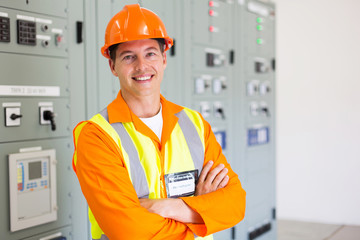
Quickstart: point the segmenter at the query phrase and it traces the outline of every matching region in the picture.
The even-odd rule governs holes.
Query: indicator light
[[[214,2],[213,1],[209,1],[209,6],[212,7],[214,6]]]
[[[261,25],[257,25],[257,29],[258,31],[262,31],[263,30],[263,26]]]
[[[263,39],[259,38],[257,40],[257,44],[262,45],[263,43]]]
[[[209,14],[210,16],[214,16],[214,11],[213,10],[209,10]]]
[[[210,32],[214,32],[214,26],[210,26],[209,29]]]
[[[264,20],[260,17],[257,17],[256,21],[258,22],[256,23],[262,23],[263,21]]]

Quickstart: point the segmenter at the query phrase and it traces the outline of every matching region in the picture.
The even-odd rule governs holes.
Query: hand
[[[217,190],[224,187],[228,184],[229,178],[227,174],[229,169],[225,168],[224,164],[220,164],[210,171],[211,168],[213,164],[213,161],[209,161],[204,167],[199,177],[197,185],[196,184],[195,196],[206,194]]]

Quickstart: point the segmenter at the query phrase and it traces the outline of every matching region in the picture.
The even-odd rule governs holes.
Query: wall
[[[360,31],[358,25],[360,21],[360,1],[353,0],[335,1],[318,0],[314,1],[306,0],[300,1],[276,0],[277,8],[277,150],[277,190],[278,218],[342,224],[353,224],[360,225],[360,143],[359,139],[360,133],[360,95],[358,91],[360,87]]]

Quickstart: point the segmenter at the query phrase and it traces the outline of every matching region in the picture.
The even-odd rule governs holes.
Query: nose
[[[135,62],[136,66],[135,64],[135,69],[139,71],[142,71],[146,69],[147,67],[147,63],[145,58],[141,56],[139,56]]]

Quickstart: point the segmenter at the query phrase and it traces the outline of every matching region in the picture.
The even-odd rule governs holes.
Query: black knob
[[[46,110],[43,112],[43,116],[44,120],[46,120],[50,121],[51,125],[52,132],[53,131],[57,130],[56,129],[56,125],[54,120],[55,116],[56,115],[52,112],[48,110]]]
[[[225,114],[223,109],[221,108],[217,108],[216,111],[220,114],[222,119],[225,119]]]
[[[11,114],[10,118],[13,120],[17,120],[15,119],[20,118],[23,116],[21,114],[17,114],[13,113],[14,114]]]
[[[270,113],[268,108],[267,107],[263,107],[262,109],[261,107],[261,111],[264,113],[266,113],[264,114],[268,117],[270,117]]]

